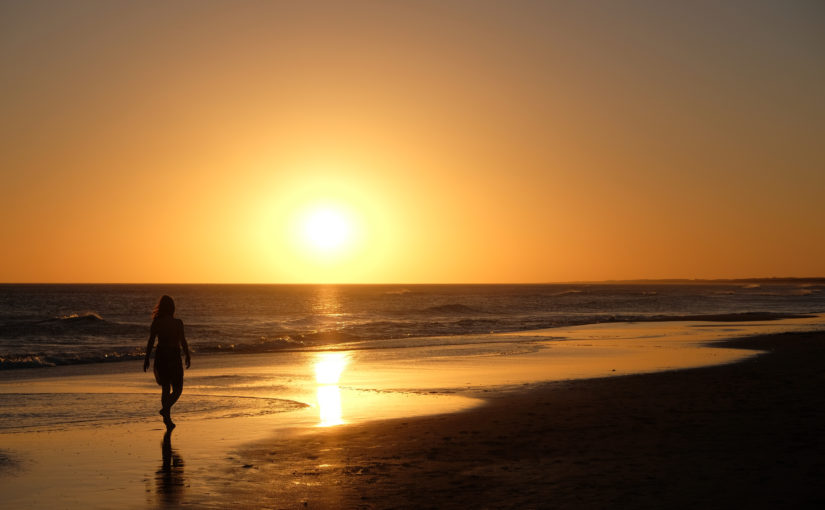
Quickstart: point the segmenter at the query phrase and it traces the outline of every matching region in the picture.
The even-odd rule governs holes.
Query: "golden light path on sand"
[[[325,352],[319,354],[314,366],[316,380],[318,384],[317,395],[317,404],[319,408],[320,419],[319,426],[325,427],[343,424],[341,400],[341,391],[338,384],[341,375],[348,362],[348,354],[343,352]]]

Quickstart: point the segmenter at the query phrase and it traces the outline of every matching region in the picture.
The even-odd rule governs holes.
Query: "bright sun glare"
[[[332,283],[353,282],[363,278],[383,262],[389,237],[386,233],[391,216],[361,190],[351,191],[352,186],[339,185],[340,190],[331,190],[322,185],[310,186],[311,182],[303,187],[296,187],[293,192],[283,197],[268,197],[262,204],[266,221],[261,223],[262,241],[266,243],[266,251],[262,254],[273,273],[279,273],[282,280],[320,283]]]
[[[347,353],[339,352],[324,352],[318,354],[314,365],[317,384],[317,398],[320,417],[319,426],[326,427],[344,424],[343,418],[340,389],[338,385],[341,375],[349,361]]]
[[[317,360],[314,365],[317,383],[323,385],[338,384],[341,375],[348,362],[348,357],[345,353],[337,352],[318,353]]]
[[[309,211],[304,218],[302,224],[302,232],[309,245],[315,249],[322,252],[334,251],[342,247],[349,241],[352,233],[352,224],[346,213],[342,210],[330,207],[321,207]]]

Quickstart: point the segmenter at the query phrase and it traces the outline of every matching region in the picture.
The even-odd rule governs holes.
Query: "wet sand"
[[[780,334],[735,340],[715,345],[769,351],[734,364],[668,372],[540,384],[527,391],[492,394],[487,405],[459,413],[407,419],[388,420],[313,430],[294,437],[263,441],[240,449],[232,465],[223,473],[215,495],[187,501],[195,506],[257,508],[819,508],[825,503],[825,391],[825,332]]]
[[[161,443],[162,426],[154,411],[158,393],[153,381],[135,361],[99,367],[58,367],[37,378],[27,372],[0,377],[0,394],[20,426],[0,432],[0,491],[8,508],[555,508],[741,506],[803,505],[820,501],[819,482],[825,472],[823,446],[823,335],[800,332],[825,329],[825,316],[771,322],[729,323],[687,322],[602,324],[452,339],[451,345],[436,337],[416,339],[416,347],[252,355],[198,357],[186,377],[187,385],[175,414],[179,425],[168,444]]]

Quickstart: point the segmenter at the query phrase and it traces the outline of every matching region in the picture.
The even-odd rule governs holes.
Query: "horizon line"
[[[414,286],[435,285],[544,285],[589,284],[633,283],[696,282],[751,282],[760,281],[765,282],[825,280],[825,276],[808,276],[804,277],[790,276],[772,277],[712,278],[645,278],[589,280],[543,281],[521,282],[381,282],[360,283],[352,282],[210,282],[0,282],[0,285],[153,285],[268,285],[301,286],[336,285],[354,286],[359,285],[363,286],[404,285]]]

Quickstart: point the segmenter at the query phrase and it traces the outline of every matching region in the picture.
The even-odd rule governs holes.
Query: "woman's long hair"
[[[163,295],[159,300],[156,306],[153,311],[153,320],[158,318],[162,316],[166,316],[173,317],[175,310],[175,305],[173,299],[167,295]]]

